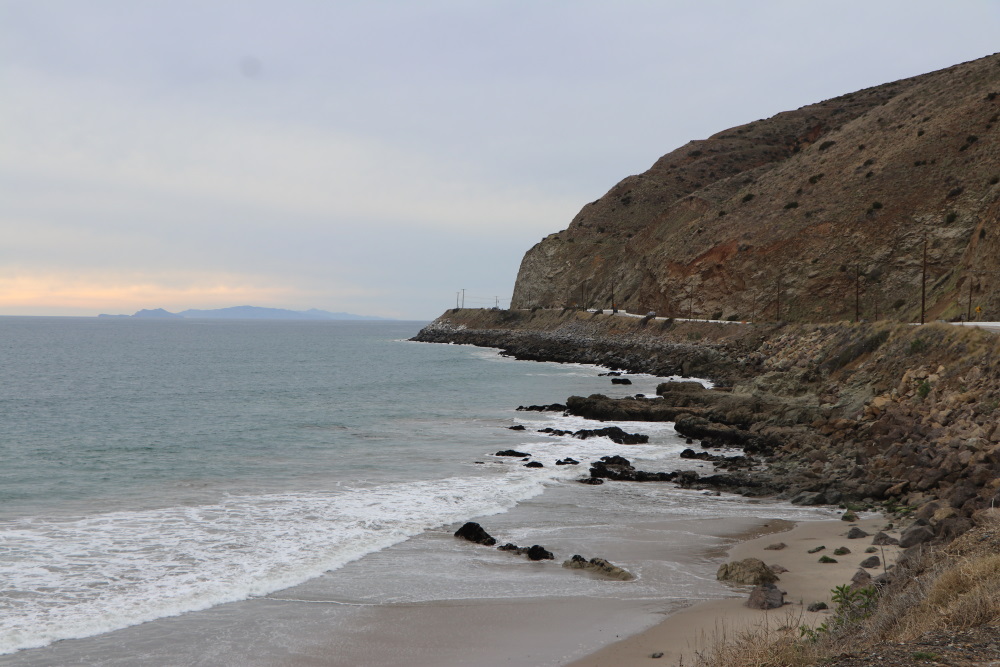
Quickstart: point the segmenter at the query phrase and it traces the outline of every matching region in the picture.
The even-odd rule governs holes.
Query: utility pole
[[[459,307],[459,298],[460,292],[457,291],[456,294],[456,309],[460,308]]]
[[[461,306],[463,310],[464,308],[464,304],[465,290],[464,287],[461,291]]]
[[[920,323],[922,326],[925,322],[926,296],[926,284],[927,262],[927,249],[928,243],[926,234],[925,232],[924,239],[923,250],[922,273],[921,298],[921,312]]]
[[[495,296],[495,307],[498,308],[499,306],[499,297],[497,296]]]
[[[972,279],[970,276],[969,283],[969,295],[968,302],[967,319],[967,323],[972,321],[971,317],[972,307],[972,293],[973,287],[972,283]]]

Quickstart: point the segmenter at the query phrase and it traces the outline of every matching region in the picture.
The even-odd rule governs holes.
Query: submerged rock
[[[543,547],[539,545],[532,545],[527,551],[528,558],[533,561],[548,560],[554,560],[554,555]]]
[[[499,451],[494,456],[507,457],[515,457],[522,458],[529,457],[532,455],[529,453],[521,452],[511,449]]]
[[[456,537],[463,538],[469,541],[487,546],[491,546],[496,544],[496,539],[489,535],[481,525],[475,522],[467,522],[453,534]]]
[[[579,569],[589,571],[611,579],[626,581],[630,581],[634,579],[634,575],[620,567],[616,566],[602,558],[593,558],[588,561],[583,556],[575,555],[571,559],[564,561],[563,567],[571,569]]]

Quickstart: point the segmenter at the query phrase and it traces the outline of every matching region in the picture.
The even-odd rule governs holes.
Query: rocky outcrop
[[[785,593],[772,583],[769,583],[754,587],[744,605],[753,609],[768,610],[782,607],[785,603],[784,598]]]
[[[721,581],[729,581],[733,583],[758,586],[768,584],[772,584],[778,580],[778,576],[761,560],[754,558],[749,558],[722,564],[717,571],[717,579]]]

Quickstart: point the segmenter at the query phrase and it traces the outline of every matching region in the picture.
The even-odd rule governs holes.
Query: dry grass
[[[710,648],[697,654],[693,667],[803,667],[817,664],[825,658],[887,643],[895,644],[915,640],[925,634],[940,631],[955,633],[973,628],[1000,623],[1000,555],[996,552],[1000,543],[1000,512],[992,512],[990,516],[947,548],[931,550],[899,567],[895,583],[884,592],[874,613],[867,618],[838,629],[835,634],[824,634],[816,643],[800,638],[798,628],[802,621],[791,614],[776,626],[766,623],[750,631],[733,634],[717,629],[711,638]]]
[[[899,639],[911,639],[931,630],[963,630],[988,624],[1000,620],[1000,555],[995,554],[962,558],[958,562],[945,565],[927,587],[925,599],[901,620]]]
[[[762,623],[754,628],[733,634],[724,627],[717,627],[709,642],[709,648],[696,652],[692,667],[803,667],[813,664],[819,655],[816,645],[801,641],[799,627],[803,621],[801,614],[788,613],[783,619],[776,622],[766,618]]]

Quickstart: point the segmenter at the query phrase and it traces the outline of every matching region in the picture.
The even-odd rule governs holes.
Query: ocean
[[[593,618],[589,623],[629,633],[651,624],[661,613],[696,600],[734,594],[713,580],[717,556],[733,539],[734,526],[755,518],[824,519],[827,511],[674,488],[671,484],[577,484],[592,459],[620,453],[647,470],[706,469],[705,464],[677,458],[686,446],[669,424],[621,423],[622,428],[651,436],[646,445],[617,445],[603,437],[584,440],[538,434],[541,427],[575,430],[596,424],[558,413],[518,412],[517,406],[561,402],[572,394],[652,394],[662,378],[631,374],[632,386],[614,385],[594,366],[516,361],[484,348],[408,342],[422,322],[298,322],[0,317],[0,665],[81,664],[401,664],[420,664],[491,664],[486,658],[466,663],[446,640],[416,650],[371,646],[370,636],[387,637],[420,624],[393,616],[416,608],[423,620],[452,605],[555,601],[618,610],[615,622]],[[541,544],[556,554],[556,562],[539,563],[453,538],[451,533],[464,521],[477,520],[502,543]],[[547,652],[534,647],[530,664],[557,664],[610,640],[596,628],[574,626],[576,634]],[[576,553],[607,558],[638,575],[634,582],[604,581],[557,565]],[[495,645],[496,664],[514,664],[523,639]],[[528,452],[545,467],[527,469],[519,459],[492,455],[509,447]],[[555,466],[565,456],[582,462],[581,466]]]

